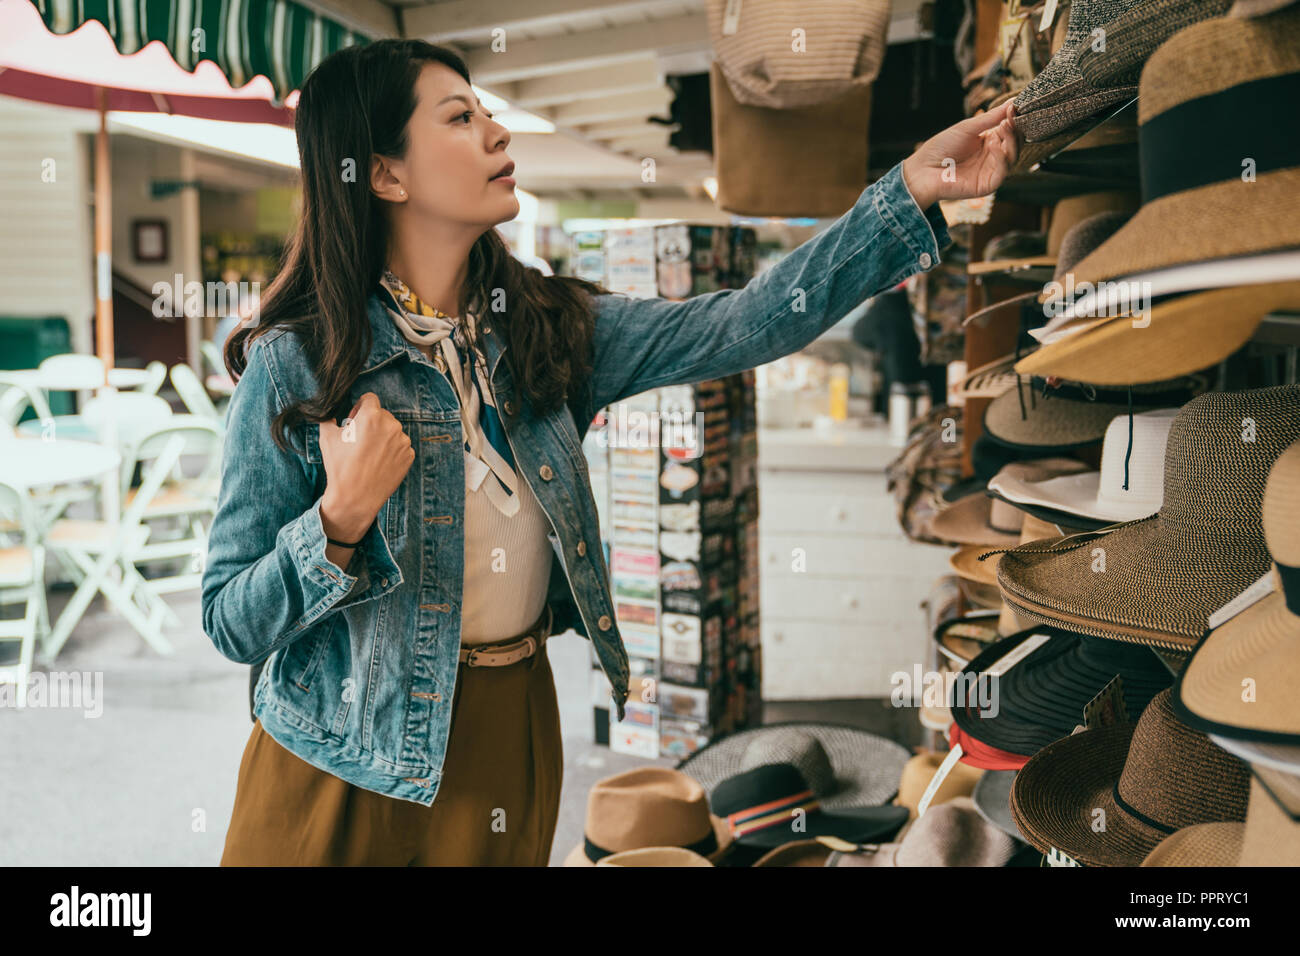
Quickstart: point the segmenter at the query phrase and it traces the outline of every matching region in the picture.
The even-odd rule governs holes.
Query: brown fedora
[[[1300,6],[1257,19],[1214,18],[1178,32],[1152,54],[1142,71],[1138,104],[1143,203],[1134,218],[1073,269],[1074,287],[1144,274],[1172,267],[1300,247],[1300,127],[1281,120],[1300,95]],[[1052,290],[1052,299],[1066,294],[1061,290]]]
[[[1263,586],[1255,589],[1262,596],[1212,630],[1198,646],[1175,688],[1175,706],[1180,718],[1193,727],[1213,735],[1300,746],[1300,709],[1295,698],[1300,679],[1300,441],[1290,446],[1272,467],[1264,493],[1261,514],[1266,543],[1274,563]]]
[[[710,813],[707,794],[698,782],[680,771],[659,767],[642,767],[611,776],[595,783],[589,793],[583,843],[574,847],[564,861],[564,866],[593,866],[602,859],[616,853],[651,847],[684,847],[715,863],[728,851],[732,838],[726,822]]]
[[[1168,688],[1153,698],[1137,723],[1112,724],[1077,733],[1045,746],[1021,768],[1012,784],[1010,804],[1016,825],[1027,841],[1046,854],[1055,848],[1088,866],[1137,866],[1164,838],[1182,828],[1201,823],[1245,820],[1250,776],[1246,765],[1212,744],[1207,737],[1181,724],[1172,713]]]
[[[1086,634],[1146,644],[1185,655],[1202,638],[1211,615],[1264,574],[1271,564],[1259,512],[1267,473],[1283,451],[1300,437],[1300,385],[1232,392],[1213,392],[1198,396],[1181,409],[1172,426],[1166,446],[1163,502],[1159,514],[1105,530],[1026,544],[1001,554],[997,574],[1003,599],[1023,617]]]

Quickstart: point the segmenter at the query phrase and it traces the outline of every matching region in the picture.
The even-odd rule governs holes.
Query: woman
[[[223,864],[546,864],[556,824],[563,762],[557,704],[543,640],[572,628],[592,641],[622,717],[629,667],[617,629],[581,441],[597,410],[651,388],[729,375],[801,349],[868,296],[936,263],[947,234],[935,200],[992,193],[1017,153],[1010,106],[947,129],[868,189],[845,216],[748,286],[678,302],[629,299],[571,277],[545,277],[512,258],[494,227],[518,214],[507,131],[476,101],[464,62],[451,51],[416,40],[386,40],[340,51],[322,62],[303,85],[296,117],[304,206],[284,267],[263,300],[261,319],[230,337],[225,360],[240,381],[229,410],[227,453],[203,586],[204,629],[221,653],[236,662],[266,662],[255,689],[256,721],[241,763]]]

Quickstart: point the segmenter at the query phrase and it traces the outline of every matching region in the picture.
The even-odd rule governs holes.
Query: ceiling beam
[[[664,87],[658,89],[622,94],[597,99],[585,100],[554,107],[539,113],[557,125],[569,127],[621,120],[632,118],[643,121],[649,115],[662,114],[667,115],[674,97],[672,91]]]
[[[488,45],[467,50],[467,64],[475,81],[489,87],[502,82],[564,73],[583,68],[593,68],[643,58],[649,53],[679,53],[708,47],[707,19],[702,12],[662,20],[631,24],[600,30],[506,43],[505,51],[495,52]]]
[[[400,35],[396,10],[379,0],[305,0],[306,5],[356,31],[373,38],[396,37]]]
[[[550,106],[611,95],[664,88],[664,77],[656,61],[652,56],[607,66],[576,70],[560,74],[548,75],[496,84],[492,91],[504,97],[514,106],[524,109],[535,110]]]
[[[576,17],[616,14],[626,17],[663,15],[682,9],[682,0],[530,0],[526,4],[515,0],[449,0],[437,4],[404,8],[403,21],[407,36],[424,38],[436,42],[460,40],[482,43],[489,41],[492,29],[505,28],[508,43],[511,30],[550,29],[567,26]]]

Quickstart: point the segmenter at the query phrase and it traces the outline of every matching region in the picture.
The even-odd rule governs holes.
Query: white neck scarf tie
[[[481,487],[495,507],[507,517],[519,511],[518,478],[514,469],[486,436],[482,420],[490,407],[495,415],[495,405],[489,390],[484,394],[481,384],[487,380],[486,361],[480,352],[475,350],[476,373],[462,366],[461,350],[469,351],[465,328],[453,318],[446,316],[424,303],[394,274],[386,271],[381,282],[391,295],[392,303],[386,302],[386,310],[406,339],[419,345],[435,345],[445,360],[449,378],[459,401],[464,437],[466,492],[476,491]],[[474,329],[473,315],[466,315],[465,324]]]

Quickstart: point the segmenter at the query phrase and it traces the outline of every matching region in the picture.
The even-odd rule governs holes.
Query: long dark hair
[[[379,281],[387,259],[387,223],[382,203],[368,186],[372,155],[402,158],[408,146],[407,125],[417,105],[415,83],[426,62],[443,63],[471,82],[465,62],[453,51],[418,39],[388,39],[345,48],[324,59],[303,82],[294,123],[301,162],[302,214],[288,243],[283,266],[263,297],[257,324],[246,323],[228,338],[223,356],[232,376],[238,379],[246,365],[246,351],[259,336],[275,328],[288,328],[299,335],[320,391],[285,408],[270,425],[275,442],[286,449],[286,431],[299,423],[345,414],[344,403],[372,347],[366,300]],[[537,414],[558,408],[591,371],[592,303],[587,294],[608,292],[602,286],[572,277],[547,276],[513,258],[499,232],[489,227],[470,249],[466,286],[461,291],[460,314],[487,315],[496,289],[503,290],[507,311],[490,315],[506,331],[506,358],[521,391]],[[342,174],[345,159],[355,160],[355,174],[348,183]]]

